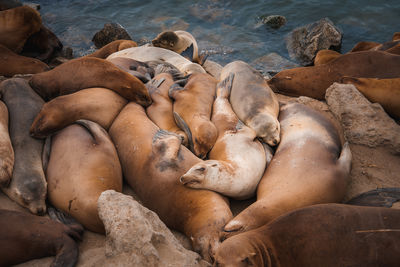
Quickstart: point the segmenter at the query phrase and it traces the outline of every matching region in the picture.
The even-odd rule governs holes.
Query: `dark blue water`
[[[342,47],[342,53],[348,52],[358,41],[368,41],[385,42],[391,40],[393,33],[400,30],[400,0],[378,1],[314,1],[298,0],[266,1],[256,0],[228,1],[208,0],[204,1],[162,0],[154,1],[122,0],[118,1],[110,0],[71,1],[65,0],[44,0],[35,2],[41,5],[41,13],[45,24],[51,28],[65,45],[73,48],[76,56],[80,56],[88,53],[94,49],[91,39],[94,34],[103,27],[104,23],[116,22],[124,26],[134,40],[141,43],[152,39],[160,32],[168,29],[189,31],[194,35],[198,42],[200,49],[206,49],[214,53],[209,58],[223,64],[238,59],[250,62],[269,53],[274,52],[288,58],[288,54],[285,42],[285,36],[295,28],[318,20],[326,16],[344,33]],[[258,15],[284,15],[287,19],[287,24],[278,30],[271,29],[264,26],[256,28]]]

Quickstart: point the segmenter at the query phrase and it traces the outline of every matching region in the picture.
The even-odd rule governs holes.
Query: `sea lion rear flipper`
[[[81,126],[87,130],[92,137],[94,141],[95,144],[100,144],[103,140],[105,138],[110,138],[104,128],[102,127],[98,124],[94,122],[87,120],[80,119],[82,120],[76,120],[75,124],[77,124]]]
[[[51,265],[51,267],[71,267],[76,266],[79,256],[79,248],[76,242],[70,238],[64,238],[64,242],[61,248],[58,250],[54,260]]]
[[[193,62],[193,57],[194,49],[193,42],[189,47],[185,48],[187,49],[183,51],[180,55],[184,57],[185,58],[186,58],[192,62]]]
[[[47,168],[49,160],[51,149],[51,136],[48,136],[45,140],[45,141],[42,152],[42,161],[43,171],[46,173]]]
[[[347,175],[348,174],[349,174],[351,169],[352,155],[349,144],[348,142],[345,142],[342,148],[342,150],[340,156],[337,161],[337,166],[340,168],[338,169]]]
[[[378,189],[372,190],[361,194],[357,196],[346,202],[346,204],[355,205],[365,206],[384,207],[388,207],[388,208],[392,207],[393,203],[400,201],[400,188],[380,188]]]
[[[71,229],[67,231],[67,234],[75,240],[81,241],[84,230],[83,226],[74,218],[70,215],[56,208],[49,204],[47,209],[49,217],[53,220],[61,223],[69,227]]]
[[[217,97],[229,98],[229,97],[232,87],[234,77],[234,73],[230,73],[225,79],[217,84],[217,88],[216,93]]]
[[[186,133],[188,141],[190,151],[194,151],[194,144],[192,138],[192,134],[190,129],[187,124],[179,114],[175,112],[173,112],[173,114],[175,121],[178,126],[179,127]]]

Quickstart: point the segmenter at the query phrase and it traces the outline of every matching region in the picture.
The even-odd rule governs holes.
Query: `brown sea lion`
[[[186,57],[191,61],[203,65],[206,58],[205,55],[199,56],[198,46],[196,40],[189,32],[177,30],[179,31],[166,31],[162,32],[154,39],[152,41],[153,46],[167,49],[173,51]]]
[[[1,209],[0,214],[0,266],[10,266],[25,262],[30,260],[44,257],[55,256],[51,266],[75,266],[78,260],[79,252],[79,248],[76,242],[82,239],[83,230],[82,226],[76,224],[70,225],[65,225],[59,222],[50,219],[46,217],[41,217],[21,212]]]
[[[333,50],[325,49],[323,50],[319,50],[314,59],[314,66],[325,64],[333,60],[342,55],[338,52]]]
[[[11,143],[8,126],[9,124],[9,117],[8,110],[5,104],[0,100],[0,186],[4,187],[8,186],[12,177],[13,168],[14,164],[14,151]]]
[[[174,100],[173,109],[175,120],[180,128],[184,130],[187,136],[190,149],[194,154],[201,158],[205,158],[210,150],[213,146],[218,136],[218,132],[216,127],[211,121],[212,106],[214,101],[217,82],[211,75],[207,74],[196,73],[191,75],[187,80],[187,82],[183,88],[177,83],[169,89],[169,96]]]
[[[338,204],[320,204],[293,211],[282,216],[270,223],[259,228],[230,238],[223,242],[216,253],[214,266],[224,267],[266,266],[270,267],[285,266],[307,267],[312,266],[324,266],[328,267],[345,266],[362,266],[369,267],[382,266],[393,267],[398,266],[400,259],[400,210],[378,207],[366,207]]]
[[[138,79],[121,70],[109,61],[102,59],[91,57],[83,57],[66,62],[47,72],[33,75],[29,82],[33,89],[46,101],[58,96],[73,93],[82,89],[97,87],[102,87],[110,89],[121,95],[128,100],[138,102],[140,105],[147,106],[151,104],[151,99],[147,89],[143,83]]]
[[[229,232],[227,236],[257,228],[271,221],[281,215],[295,209],[315,204],[324,203],[341,202],[346,192],[351,163],[351,152],[347,143],[342,147],[339,134],[333,123],[316,111],[302,104],[292,103],[286,105],[281,108],[279,119],[281,124],[281,142],[276,151],[257,188],[257,201],[244,210],[227,224],[223,230]]]
[[[380,44],[381,43],[369,42],[361,42],[357,44],[356,45],[350,52],[369,51],[384,51],[388,53],[396,54],[400,54],[398,52],[400,45],[400,40],[393,40],[388,42],[387,42]],[[396,38],[395,35],[394,38]]]
[[[377,42],[365,41],[363,41],[358,43],[348,52],[354,52],[367,51],[379,46],[381,44]]]
[[[400,77],[400,55],[396,55],[379,51],[364,51],[345,54],[323,65],[307,67],[303,67],[286,70],[280,72],[267,82],[275,92],[293,96],[307,96],[321,100],[324,99],[326,89],[335,82],[339,82],[343,76],[374,78],[396,78]]]
[[[44,102],[30,87],[26,80],[19,78],[14,78],[3,81],[0,85],[0,92],[9,112],[9,126],[10,136],[15,155],[15,159],[11,182],[8,187],[2,187],[2,189],[9,197],[20,205],[29,209],[32,213],[43,215],[46,211],[46,206],[45,202],[47,190],[47,184],[43,170],[42,161],[43,140],[32,138],[29,134],[29,129],[36,115],[40,110]]]
[[[45,103],[33,122],[29,132],[33,136],[37,138],[44,138],[57,131],[60,130],[78,120],[83,119],[93,121],[101,125],[104,129],[108,130],[114,119],[119,113],[123,107],[127,104],[127,100],[111,90],[104,88],[87,88],[72,94],[57,97],[50,101]]]
[[[145,46],[141,46],[139,47],[134,47],[130,48],[111,54],[107,59],[118,57],[126,57],[134,59],[140,61],[145,62],[149,61],[160,60],[171,64],[178,68],[184,75],[195,73],[206,73],[204,69],[197,63],[193,63],[180,55],[174,52],[167,49],[157,47]]]
[[[241,123],[233,111],[229,101],[229,96],[234,75],[230,75],[227,79],[217,85],[217,96],[213,105],[212,121],[217,128],[218,132],[218,137],[215,144],[209,153],[208,160],[198,163],[188,170],[180,179],[181,183],[191,188],[199,188],[212,190],[236,199],[246,199],[252,197],[260,180],[263,175],[267,161],[263,145],[257,140],[255,131]]]
[[[51,150],[46,170],[46,176],[48,183],[48,197],[51,204],[58,209],[69,214],[85,227],[91,231],[99,233],[104,233],[104,226],[98,215],[97,206],[97,202],[98,198],[103,191],[111,189],[120,192],[122,191],[122,173],[116,149],[106,131],[100,126],[93,122],[85,120],[79,120],[51,137]]]
[[[22,3],[20,1],[16,0],[0,0],[0,11],[1,11],[13,8],[22,6]]]
[[[392,41],[395,41],[400,40],[400,32],[395,32],[392,37]]]
[[[248,64],[242,61],[235,61],[226,65],[222,70],[220,78],[222,81],[231,74],[232,72],[235,76],[230,97],[230,102],[234,111],[237,115],[239,119],[256,132],[257,137],[259,137],[266,143],[272,146],[274,146],[278,144],[280,140],[280,127],[277,119],[279,112],[279,103],[274,93],[265,81],[261,74]]]
[[[387,79],[367,78],[362,78],[344,77],[341,79],[341,83],[349,84],[353,84],[368,100],[374,103],[378,103],[382,105],[386,112],[396,119],[400,118],[400,78]]]
[[[87,55],[87,57],[95,57],[105,59],[110,55],[113,53],[129,48],[133,47],[137,47],[137,43],[131,40],[115,40],[92,53],[92,54]]]
[[[16,74],[34,74],[43,72],[49,70],[49,67],[44,63],[37,59],[32,58],[19,55],[15,53],[6,47],[0,44],[0,75],[8,77],[12,77]]]
[[[151,86],[149,91],[153,101],[151,105],[146,108],[146,112],[148,116],[159,128],[167,131],[172,132],[178,135],[182,138],[182,142],[186,147],[188,144],[188,140],[185,132],[180,129],[176,123],[174,119],[173,110],[173,102],[168,93],[170,88],[174,83],[173,76],[169,73],[160,73],[152,79],[153,86]]]
[[[179,177],[195,164],[201,161],[185,147],[181,145],[181,138],[174,134],[159,129],[147,116],[144,109],[140,106],[131,102],[125,106],[112,125],[109,131],[111,137],[116,146],[121,163],[124,177],[137,194],[144,205],[157,213],[161,220],[170,228],[183,232],[192,242],[194,250],[200,253],[208,262],[220,243],[219,236],[223,227],[232,216],[227,200],[220,195],[208,190],[195,190],[187,188],[179,182]]]
[[[30,7],[26,6],[22,6],[2,11],[0,11],[0,43],[16,53],[21,52],[24,46],[27,39],[33,34],[39,31],[42,24],[42,21],[40,15],[37,11]]]

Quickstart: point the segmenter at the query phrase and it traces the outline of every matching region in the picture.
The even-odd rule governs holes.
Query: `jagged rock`
[[[316,22],[295,29],[288,35],[286,41],[289,54],[291,58],[298,61],[303,65],[308,65],[312,63],[314,58],[319,50],[328,49],[339,51],[341,46],[342,34],[340,30],[327,18],[324,18]]]
[[[106,260],[99,264],[106,266],[110,264],[114,266],[136,266],[140,267],[153,266],[209,266],[197,253],[185,249],[155,213],[142,206],[130,196],[115,192],[114,190],[109,190],[102,193],[98,201],[98,207],[99,215],[105,226],[106,232]]]
[[[132,40],[128,33],[127,32],[120,24],[116,23],[106,23],[108,24],[104,24],[104,28],[98,32],[93,36],[92,40],[96,47],[98,49],[104,46],[113,41],[122,39],[125,40]]]
[[[270,53],[253,61],[251,64],[254,68],[258,70],[265,75],[265,74],[272,75],[272,76],[285,69],[296,68],[294,67],[299,67],[299,65],[284,58],[278,54],[276,53]]]
[[[258,18],[258,19],[261,23],[274,29],[278,29],[286,24],[287,21],[285,17],[280,15],[263,15]]]
[[[31,2],[24,2],[23,5],[28,6],[36,10],[40,10],[41,7],[40,4],[35,3]]]

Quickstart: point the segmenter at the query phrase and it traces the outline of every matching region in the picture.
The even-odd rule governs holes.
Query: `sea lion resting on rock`
[[[165,31],[161,33],[154,39],[152,41],[153,46],[158,47],[164,48],[175,52],[183,56],[187,56],[190,61],[197,63],[201,65],[205,62],[206,57],[203,55],[199,57],[198,46],[196,40],[189,32],[183,31]]]
[[[78,120],[83,119],[94,121],[100,125],[105,129],[108,130],[114,119],[119,113],[123,107],[127,104],[127,100],[111,90],[104,88],[87,88],[72,94],[57,97],[50,101],[44,104],[39,113],[35,118],[29,131],[31,135],[37,138],[44,138],[57,131],[60,130]]]
[[[43,140],[32,138],[29,134],[29,128],[44,102],[30,87],[26,80],[19,78],[14,78],[3,81],[0,85],[0,91],[2,98],[9,110],[10,136],[15,155],[15,161],[10,186],[1,188],[9,197],[20,205],[29,209],[32,213],[42,215],[46,212],[46,206],[45,202],[47,191],[47,185],[43,169],[42,162]]]
[[[92,54],[87,55],[87,57],[95,57],[105,59],[110,55],[115,52],[116,52],[129,48],[133,47],[137,47],[137,43],[131,40],[115,40],[92,53]]]
[[[220,242],[219,237],[223,227],[232,216],[229,206],[225,198],[214,192],[207,190],[195,190],[187,188],[179,183],[179,178],[192,166],[201,161],[185,147],[181,145],[181,138],[174,134],[161,130],[153,123],[148,118],[143,108],[132,102],[125,106],[112,125],[109,131],[111,138],[116,146],[121,163],[124,177],[137,194],[144,205],[157,213],[160,218],[168,227],[183,232],[191,240],[194,250],[200,253],[209,262]]]
[[[169,95],[174,101],[173,108],[175,120],[180,128],[184,130],[187,136],[190,149],[195,155],[202,159],[206,157],[208,153],[215,143],[218,136],[218,132],[216,127],[211,121],[212,106],[214,101],[217,81],[210,74],[197,73],[191,75],[187,80],[187,82],[183,89],[178,82],[169,89]]]
[[[281,108],[279,119],[281,124],[281,142],[276,151],[257,188],[257,201],[244,210],[227,224],[224,229],[228,236],[234,234],[257,228],[271,221],[281,215],[292,210],[306,206],[322,203],[341,202],[346,192],[351,163],[351,152],[347,143],[342,147],[338,131],[330,121],[316,111],[302,104],[292,103],[286,105]]]
[[[56,134],[51,138],[51,150],[48,163],[46,169],[46,176],[48,183],[48,197],[51,204],[58,209],[69,214],[73,217],[86,228],[94,232],[100,233],[104,233],[104,226],[98,215],[97,206],[97,201],[101,193],[106,190],[112,189],[119,192],[122,192],[122,173],[121,168],[116,150],[106,131],[100,126],[93,122],[85,120],[80,120],[65,128]]]
[[[27,39],[33,34],[39,31],[42,24],[42,21],[39,12],[30,7],[26,6],[22,6],[2,11],[0,11],[0,44],[2,44],[14,52],[17,53],[21,52],[24,46]]]
[[[234,111],[237,115],[239,119],[256,132],[257,137],[259,137],[266,143],[272,146],[274,146],[278,144],[280,140],[280,129],[279,122],[277,119],[279,112],[279,103],[274,93],[269,87],[260,73],[253,68],[248,64],[242,61],[234,61],[234,62],[227,64],[222,70],[220,78],[224,81],[232,72],[235,76],[232,87],[230,98],[230,102]]]
[[[214,266],[266,266],[270,267],[285,266],[295,266],[299,267],[320,266],[332,267],[341,266],[364,266],[368,267],[379,266],[396,267],[400,261],[400,245],[398,241],[400,237],[400,210],[377,207],[366,207],[337,204],[320,204],[293,211],[282,216],[270,223],[257,229],[235,236],[224,241],[217,251]]]
[[[79,249],[75,240],[80,241],[82,237],[83,231],[82,226],[75,224],[65,225],[59,222],[47,218],[10,210],[0,210],[0,266],[11,266],[31,260],[44,257],[55,256],[51,266],[75,266],[78,260],[79,253]]]
[[[245,199],[254,195],[257,186],[265,170],[266,160],[265,152],[262,144],[256,138],[255,131],[240,122],[232,109],[228,99],[233,79],[233,74],[217,85],[217,96],[214,102],[213,107],[212,121],[218,129],[218,137],[216,142],[209,154],[209,160],[196,164],[180,178],[180,181],[187,186],[193,188],[198,188],[209,189],[230,197],[238,199]]]
[[[44,63],[37,59],[27,57],[16,54],[6,47],[0,44],[0,58],[1,62],[0,67],[0,74],[7,77],[11,77],[17,74],[33,74],[43,72],[49,70],[49,67]]]
[[[340,83],[351,84],[355,85],[358,90],[370,101],[374,103],[378,103],[382,105],[386,112],[396,119],[400,119],[400,78],[386,79],[367,78],[363,78],[343,77]]]
[[[151,104],[151,99],[147,89],[143,83],[138,79],[121,70],[109,61],[102,59],[91,57],[83,57],[66,62],[47,72],[33,75],[29,82],[32,87],[40,96],[47,101],[60,95],[70,94],[83,89],[94,87],[104,87],[112,90],[128,100],[138,102],[140,105],[147,106]]]
[[[281,71],[267,82],[275,92],[295,96],[307,96],[324,101],[325,92],[327,88],[335,82],[339,82],[343,76],[371,78],[396,78],[400,77],[400,55],[396,55],[379,51],[364,51],[345,54],[323,65],[308,67],[302,67]]]
[[[14,151],[11,143],[8,126],[9,124],[9,117],[8,110],[5,104],[0,100],[0,186],[4,187],[8,186],[12,177],[13,168],[14,164]]]
[[[191,62],[180,55],[172,51],[163,48],[147,46],[141,46],[139,47],[134,47],[130,48],[111,54],[107,59],[118,57],[126,57],[134,59],[140,61],[144,62],[149,61],[159,60],[167,62],[173,65],[179,69],[184,75],[195,73],[206,73],[205,71],[199,64]]]

